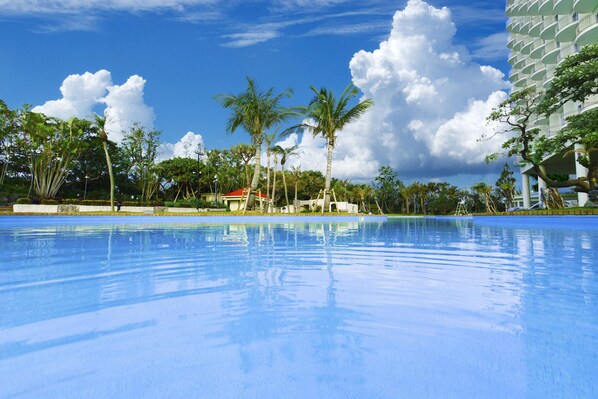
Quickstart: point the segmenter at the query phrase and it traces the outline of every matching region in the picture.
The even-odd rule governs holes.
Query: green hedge
[[[213,202],[195,198],[196,199],[190,198],[192,199],[184,200],[186,199],[175,201],[177,202],[171,201],[165,201],[163,205],[167,207],[180,208],[191,208],[198,209],[196,208],[207,209],[205,208],[214,209],[219,209],[228,208],[225,204],[221,202],[217,202],[215,205]]]
[[[32,204],[32,200],[29,198],[18,198],[16,202],[18,204]]]

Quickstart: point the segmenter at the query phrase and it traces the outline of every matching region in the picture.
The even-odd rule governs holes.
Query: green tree
[[[333,92],[325,88],[317,89],[312,85],[311,88],[315,95],[307,107],[303,107],[303,111],[309,122],[295,126],[287,130],[287,133],[301,128],[310,130],[315,137],[319,135],[325,138],[327,142],[327,161],[325,183],[324,210],[328,210],[330,202],[331,175],[333,155],[333,151],[336,144],[337,135],[345,126],[361,117],[373,104],[372,99],[367,99],[360,102],[353,107],[349,107],[349,101],[358,94],[358,90],[354,85],[349,84],[338,99],[335,98]]]
[[[156,192],[159,184],[157,175],[154,168],[157,154],[157,150],[160,144],[159,140],[160,132],[153,130],[149,130],[136,123],[131,126],[129,131],[125,132],[123,140],[121,144],[123,151],[128,162],[127,174],[139,185],[141,192],[141,198],[145,201],[149,201]]]
[[[593,95],[598,95],[598,43],[585,46],[577,53],[567,57],[556,67],[553,79],[542,100],[537,110],[545,115],[549,115],[555,112],[565,103],[571,101],[582,102]]]
[[[489,213],[496,213],[496,208],[490,194],[492,193],[493,187],[482,182],[478,182],[471,187],[477,193],[483,196],[485,204],[486,212]]]
[[[248,207],[253,207],[255,203],[255,192],[260,182],[261,152],[265,131],[280,123],[284,122],[296,114],[292,109],[281,107],[281,102],[284,97],[290,97],[291,93],[289,89],[275,96],[273,88],[263,91],[259,90],[252,78],[247,77],[248,85],[247,89],[238,95],[224,94],[215,97],[224,107],[232,110],[232,114],[227,122],[226,129],[228,133],[234,133],[240,126],[250,135],[251,144],[255,146],[255,168],[251,183],[251,191],[248,202]]]
[[[506,209],[511,205],[515,195],[515,186],[516,180],[513,172],[510,168],[508,163],[505,163],[499,177],[496,182],[496,191],[498,196],[502,201]]]
[[[281,157],[281,168],[286,201],[287,209],[290,209],[289,206],[290,205],[289,200],[285,174],[285,165],[289,157],[298,155],[297,149],[299,145],[295,145],[287,148],[279,147],[281,149],[280,153]]]
[[[254,145],[243,144],[239,144],[234,146],[230,149],[232,155],[240,159],[244,165],[244,169],[245,173],[246,183],[245,187],[249,187],[250,185],[248,165],[255,156],[256,151]]]
[[[540,167],[545,157],[553,153],[559,153],[566,150],[562,136],[557,139],[548,138],[540,135],[540,129],[532,127],[533,118],[538,114],[538,105],[541,99],[541,94],[536,91],[535,87],[531,86],[513,94],[506,100],[499,104],[488,117],[489,122],[500,122],[508,128],[496,133],[510,133],[514,135],[503,143],[502,147],[506,150],[508,156],[518,155],[525,162],[531,164],[534,172],[551,187],[558,188],[573,187],[576,192],[589,192],[591,187],[587,178],[583,177],[560,181],[553,179]],[[597,166],[589,163],[589,156],[586,162],[578,157],[580,163],[584,162],[588,167],[595,168],[589,172],[593,176],[598,175]],[[497,154],[490,154],[486,160],[494,160],[498,158]]]
[[[198,180],[198,173],[196,159],[176,157],[161,162],[156,165],[156,171],[160,178],[165,180],[171,183],[176,192],[173,200],[175,203],[182,192],[184,199],[189,199],[196,196],[194,189],[195,184]]]
[[[50,198],[55,197],[58,191],[64,183],[74,161],[78,156],[81,148],[80,143],[86,129],[90,126],[89,122],[72,118],[67,122],[54,118],[48,117],[40,113],[28,113],[35,123],[27,131],[29,145],[30,163],[33,177],[34,189],[37,195],[43,198]]]
[[[389,166],[381,166],[378,171],[378,175],[374,180],[374,186],[377,196],[380,200],[382,209],[390,213],[397,212],[400,206],[400,188],[403,184],[399,179],[397,173]]]

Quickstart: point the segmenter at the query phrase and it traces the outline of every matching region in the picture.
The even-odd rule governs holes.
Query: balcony
[[[535,59],[540,59],[542,58],[545,46],[545,41],[542,39],[536,39],[534,42],[532,51],[530,53],[530,58]]]
[[[521,69],[521,73],[526,75],[530,74],[534,71],[535,63],[537,63],[533,60],[529,59]]]
[[[581,18],[577,26],[577,35],[576,42],[579,46],[583,46],[594,43],[598,42],[598,14],[590,14]]]
[[[544,0],[540,2],[538,12],[539,15],[547,16],[554,15],[553,10],[554,3],[553,0]]]
[[[521,58],[518,58],[516,63],[513,66],[513,68],[519,70],[523,68],[526,64],[528,61],[527,57],[522,57],[524,58],[519,57]]]
[[[531,74],[531,80],[536,81],[536,82],[544,80],[546,73],[547,70],[546,65],[540,62],[537,62],[534,67],[534,69]]]
[[[513,51],[519,52],[524,44],[526,43],[527,39],[528,38],[522,37],[519,34],[518,36],[519,38],[517,42],[516,41],[513,47]]]
[[[593,109],[598,108],[598,95],[594,95],[582,103],[581,108],[581,113],[586,112]]]
[[[555,0],[554,3],[553,13],[558,14],[562,15],[565,14],[569,14],[573,8],[573,0]]]
[[[574,41],[577,33],[577,26],[579,21],[579,17],[577,13],[569,15],[564,15],[560,16],[558,21],[556,34],[555,35],[555,40],[562,42],[570,42]]]
[[[534,44],[534,41],[532,40],[528,40],[522,47],[520,51],[521,53],[526,54],[530,54]]]
[[[513,83],[514,86],[522,88],[527,86],[527,77],[525,76],[523,76]]]
[[[545,64],[553,64],[557,62],[557,59],[560,52],[560,43],[558,42],[550,42],[545,45],[545,49],[544,54],[542,58],[542,62]]]
[[[517,35],[515,35],[511,34],[507,43],[507,48],[512,49],[515,42],[519,39]]]
[[[514,52],[511,55],[507,61],[512,67],[516,62],[517,64],[517,59],[519,54]]]
[[[509,81],[514,82],[520,79],[520,73],[517,71],[512,70],[509,75]]]
[[[540,35],[543,25],[543,20],[539,17],[535,17],[529,30],[529,35],[533,37],[540,37]]]
[[[532,0],[532,1],[528,3],[528,7],[527,12],[528,10],[528,15],[538,15],[538,12],[540,0]]]
[[[532,24],[531,18],[529,17],[522,17],[524,18],[519,28],[519,33],[521,34],[528,35]]]
[[[574,0],[573,5],[573,10],[579,13],[592,13],[596,12],[596,1],[594,0]]]
[[[517,18],[513,18],[509,19],[506,26],[506,30],[511,33],[518,33],[519,28],[518,27],[520,20]]]
[[[543,28],[540,34],[541,39],[550,40],[554,39],[556,31],[558,20],[558,16],[555,16],[551,18],[550,17],[545,19],[544,22]]]

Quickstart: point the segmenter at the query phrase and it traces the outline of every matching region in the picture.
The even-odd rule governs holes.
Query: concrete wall
[[[13,207],[13,213],[39,213],[56,214],[60,211],[63,212],[66,210],[59,208],[68,206],[67,212],[79,212],[83,213],[88,212],[111,212],[111,206],[70,205],[47,205],[25,204],[15,204]],[[227,209],[202,209],[198,210],[194,208],[147,207],[133,206],[121,206],[121,212],[141,213],[145,213],[149,214],[163,211],[169,213],[186,213],[209,212],[223,212]]]

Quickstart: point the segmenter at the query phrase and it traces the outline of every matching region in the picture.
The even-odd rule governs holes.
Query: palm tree
[[[98,115],[94,113],[94,120],[96,127],[98,130],[98,135],[102,143],[102,146],[104,150],[108,171],[109,175],[110,185],[110,201],[111,211],[114,212],[114,190],[115,184],[110,155],[109,155],[107,146],[108,138],[105,127],[106,123],[106,118]]]
[[[338,100],[335,98],[333,93],[325,88],[317,89],[312,85],[311,90],[316,94],[308,106],[303,108],[304,113],[311,123],[303,123],[287,130],[287,132],[294,131],[299,128],[311,129],[313,136],[322,135],[327,141],[327,161],[325,181],[323,210],[329,209],[330,199],[331,173],[333,149],[336,143],[337,133],[344,128],[347,124],[356,120],[366,112],[373,104],[372,99],[367,99],[360,102],[352,108],[348,108],[348,103],[354,96],[358,94],[358,90],[353,84],[349,84],[345,89]]]
[[[273,143],[276,136],[276,132],[274,132],[269,134],[265,134],[264,139],[265,145],[266,143],[267,163],[267,172],[266,193],[266,197],[270,199],[270,173],[271,169],[270,167],[270,163],[272,152],[272,143]]]
[[[294,197],[294,204],[295,208],[297,208],[298,194],[298,186],[299,180],[301,177],[301,167],[299,166],[292,166],[291,169],[291,174],[294,178],[294,186],[295,190]]]
[[[259,184],[261,161],[261,149],[264,138],[265,131],[275,125],[285,121],[296,114],[293,110],[283,107],[279,104],[284,97],[290,97],[291,93],[290,89],[274,96],[274,89],[270,88],[266,91],[260,91],[255,83],[251,78],[247,77],[248,85],[247,89],[238,95],[222,94],[216,96],[216,100],[220,102],[224,108],[231,108],[232,114],[227,122],[226,129],[228,133],[234,133],[240,126],[250,135],[251,144],[255,146],[255,167],[250,188],[251,188],[247,206],[252,207],[255,202],[255,191]]]
[[[285,174],[285,169],[284,167],[288,157],[298,155],[297,149],[299,145],[295,145],[287,148],[281,148],[282,151],[280,152],[281,156],[281,166],[282,172],[283,182],[285,193],[285,197],[287,206],[287,210],[290,210],[290,206],[286,181]]]
[[[273,206],[274,205],[274,201],[276,185],[276,170],[278,162],[278,155],[282,153],[284,150],[278,145],[275,146],[270,149],[274,156],[273,176],[272,195],[270,202]],[[271,207],[274,208],[274,206]]]
[[[493,191],[493,187],[482,182],[478,182],[472,186],[472,189],[483,196],[485,201],[486,211],[488,213],[496,213],[496,208],[492,199],[489,194]]]

